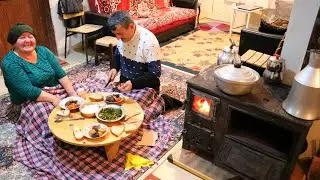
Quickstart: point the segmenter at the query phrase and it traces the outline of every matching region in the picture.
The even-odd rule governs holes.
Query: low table
[[[129,133],[124,131],[119,137],[116,136],[111,133],[111,128],[109,135],[103,137],[98,139],[89,139],[84,137],[80,140],[75,139],[73,132],[73,127],[79,127],[83,131],[84,127],[90,124],[95,123],[101,123],[106,125],[110,128],[116,125],[120,125],[124,120],[112,123],[101,122],[95,118],[85,118],[85,120],[68,120],[57,123],[53,121],[55,121],[57,111],[62,109],[59,107],[55,107],[49,116],[48,120],[48,124],[50,129],[54,136],[55,136],[62,141],[72,145],[89,147],[93,147],[104,146],[108,160],[108,161],[112,161],[116,157],[119,147],[121,140],[135,133],[135,131]],[[132,100],[125,100],[122,106],[126,112],[126,116],[124,118],[128,117],[139,112],[141,113],[133,117],[127,121],[135,121],[133,124],[137,127],[137,131],[141,125],[144,118],[144,112],[140,105],[136,101]],[[89,98],[86,98],[85,103],[90,103]],[[80,115],[80,111],[75,113]],[[84,96],[88,97],[89,93]]]

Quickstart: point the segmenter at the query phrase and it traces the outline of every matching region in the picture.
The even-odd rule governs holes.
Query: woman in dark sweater
[[[67,92],[69,96],[73,96],[77,94],[72,85],[72,83],[60,65],[54,54],[48,49],[42,46],[36,46],[36,41],[33,30],[30,26],[20,23],[18,23],[12,27],[8,34],[7,41],[15,47],[7,54],[2,61],[1,67],[4,75],[5,84],[8,89],[12,103],[16,104],[20,104],[29,100],[34,101],[50,102],[57,106],[60,101],[59,97],[42,90],[43,87],[47,86],[52,87],[61,84]]]

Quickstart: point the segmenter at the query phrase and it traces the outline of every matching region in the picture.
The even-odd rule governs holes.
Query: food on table
[[[89,97],[90,101],[95,102],[99,102],[104,100],[104,96],[100,94],[94,93],[95,94],[90,94]]]
[[[84,105],[80,107],[80,112],[83,117],[89,118],[94,117],[96,112],[99,110],[99,106],[94,104],[90,105]]]
[[[138,127],[134,124],[128,123],[124,125],[125,132],[131,132],[136,130],[137,128]]]
[[[71,111],[67,109],[65,110],[60,110],[56,112],[58,113],[55,113],[59,116],[61,116],[65,117],[69,116],[70,112]]]
[[[118,93],[114,93],[114,94],[107,95],[105,101],[111,103],[119,103],[123,101],[123,97],[119,94]]]
[[[124,126],[122,125],[118,125],[120,126],[112,126],[111,128],[111,132],[116,136],[120,136],[124,130]]]
[[[98,115],[99,117],[100,118],[104,120],[114,120],[120,118],[122,115],[122,110],[119,108],[110,107],[106,107],[106,108],[101,109]]]
[[[70,100],[66,102],[65,107],[72,110],[72,109],[76,109],[80,107],[80,102],[79,102],[75,99],[76,100],[71,99]]]
[[[84,135],[79,127],[74,127],[73,130],[74,135],[77,140],[78,140],[82,139]]]
[[[108,130],[100,125],[94,125],[91,130],[90,130],[88,134],[89,134],[90,137],[95,138],[102,137],[106,132]]]

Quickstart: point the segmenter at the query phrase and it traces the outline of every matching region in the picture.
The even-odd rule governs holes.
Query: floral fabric
[[[134,17],[139,25],[155,33],[154,31],[158,28],[171,24],[175,22],[195,18],[196,14],[195,10],[191,9],[182,8],[176,7],[172,7],[168,9],[161,9],[153,11],[148,18],[137,18],[135,15]]]

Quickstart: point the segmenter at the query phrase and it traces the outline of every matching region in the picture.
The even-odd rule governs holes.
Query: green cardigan
[[[4,58],[1,65],[6,86],[10,94],[10,100],[15,104],[20,104],[28,100],[34,101],[40,96],[41,92],[41,88],[46,86],[50,87],[58,85],[58,80],[66,76],[65,72],[62,68],[59,62],[56,58],[54,54],[47,48],[42,46],[37,46],[35,49],[38,57],[37,62],[34,64],[28,62],[20,57],[11,50]]]

